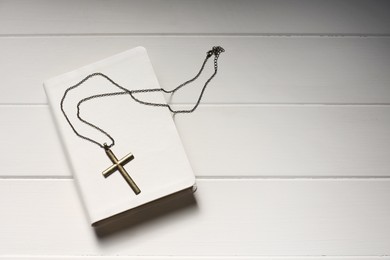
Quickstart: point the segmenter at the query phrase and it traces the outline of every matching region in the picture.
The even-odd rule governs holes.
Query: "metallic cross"
[[[120,160],[117,159],[113,152],[109,149],[107,145],[105,143],[105,151],[107,155],[110,159],[112,161],[113,165],[108,168],[102,173],[105,178],[106,178],[116,171],[118,170],[121,174],[128,184],[132,189],[137,196],[141,191],[136,184],[126,171],[123,166],[129,162],[134,159],[134,156],[130,153],[124,157]]]

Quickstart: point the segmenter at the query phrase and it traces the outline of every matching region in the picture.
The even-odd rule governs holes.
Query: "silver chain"
[[[101,128],[84,119],[80,115],[80,105],[85,102],[93,99],[113,96],[126,95],[130,95],[131,98],[137,102],[144,105],[160,107],[167,107],[173,114],[186,113],[193,113],[199,105],[208,84],[214,77],[217,73],[218,67],[218,59],[220,54],[226,50],[219,46],[214,46],[207,54],[198,73],[191,79],[183,83],[172,90],[166,90],[162,88],[130,90],[117,83],[105,74],[99,72],[90,74],[76,84],[66,89],[60,103],[61,110],[65,118],[75,134],[79,137],[95,144],[104,149],[110,148],[115,145],[115,141],[113,137]],[[81,99],[77,105],[77,118],[83,123],[97,130],[102,133],[110,139],[111,143],[107,145],[106,143],[102,144],[90,138],[79,133],[75,128],[68,117],[64,109],[64,102],[68,92],[78,87],[90,79],[97,76],[105,78],[107,80],[122,91],[116,92],[112,92],[94,95]],[[169,104],[163,103],[154,103],[141,100],[135,97],[134,94],[152,92],[163,92],[171,95],[186,85],[196,80],[202,72],[207,62],[214,54],[214,73],[208,78],[203,87],[195,105],[191,109],[185,110],[174,110]]]

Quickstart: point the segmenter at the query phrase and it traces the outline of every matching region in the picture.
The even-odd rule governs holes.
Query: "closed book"
[[[76,135],[67,121],[64,115],[60,105],[66,89],[77,84],[88,75],[95,73],[101,73],[108,76],[118,84],[130,90],[139,89],[155,89],[160,87],[145,48],[138,47],[97,62],[47,80],[43,83],[53,117],[59,133],[68,161],[82,200],[92,226],[97,226],[114,221],[118,217],[137,212],[164,199],[190,191],[195,184],[195,178],[170,112],[166,107],[147,106],[136,102],[128,95],[107,96],[91,99],[80,105],[80,117],[97,126],[105,131],[114,138],[115,144],[110,150],[119,160],[129,154],[123,168],[138,186],[140,193],[136,194],[126,181],[123,175],[108,155],[106,150]],[[87,97],[104,93],[121,92],[118,88],[104,77],[98,75],[90,78],[68,93],[63,102],[63,108],[74,128],[81,134],[101,144],[110,142],[109,138],[94,128],[80,121],[77,115],[77,105],[80,100]],[[135,94],[138,98],[148,102],[161,103],[166,102],[161,92]],[[111,167],[112,173],[105,178],[102,172]]]

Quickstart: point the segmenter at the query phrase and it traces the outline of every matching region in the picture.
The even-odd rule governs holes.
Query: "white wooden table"
[[[249,259],[390,259],[390,1],[321,1],[317,0],[269,1],[48,1],[14,1],[0,0],[0,134],[1,157],[0,184],[0,257],[59,259],[65,257],[80,259],[97,256],[109,259],[119,256],[131,256],[135,259]],[[167,88],[174,87],[195,74],[207,50],[214,45],[222,45],[227,51],[221,56],[219,73],[208,90],[199,111],[192,115],[175,117],[176,123],[197,178],[196,204],[137,225],[100,240],[88,224],[49,111],[42,85],[43,80],[140,45],[146,47],[161,85]],[[200,83],[171,101],[179,106],[189,106],[200,89]]]

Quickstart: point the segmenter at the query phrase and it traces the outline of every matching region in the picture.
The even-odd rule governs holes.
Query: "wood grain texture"
[[[389,176],[390,162],[387,157],[390,153],[390,116],[390,106],[263,106],[247,105],[225,106],[205,105],[192,115],[179,115],[174,119],[196,176],[233,177],[253,176],[272,177],[297,177],[301,176],[314,177],[368,177]],[[37,176],[51,176],[66,177],[71,175],[64,156],[48,106],[0,106],[0,125],[2,132],[1,147],[7,147],[9,152],[2,155],[2,170],[0,176],[6,177]]]
[[[215,45],[222,45],[227,51],[220,56],[220,66],[218,75],[210,84],[203,101],[210,104],[217,103],[347,103],[373,104],[390,103],[390,38],[367,38],[345,37],[339,38],[305,37],[181,37],[139,36],[141,37],[76,37],[0,38],[0,70],[8,72],[2,74],[0,103],[12,103],[23,104],[46,103],[46,99],[42,86],[44,80],[137,46],[141,45],[147,48],[150,58],[162,87],[170,89],[191,78],[196,74],[205,56],[205,52]],[[187,89],[173,97],[171,103],[194,103],[203,83],[212,71],[211,62],[202,77]]]
[[[21,0],[17,1],[4,0],[0,2],[0,34],[9,34],[13,35],[26,34],[127,34],[131,33],[180,34],[319,34],[361,35],[390,34],[389,2],[384,0],[375,1],[365,0],[324,1],[318,0],[294,0],[290,1],[274,0],[268,0],[256,1],[252,0],[238,1],[182,1],[178,0],[156,1],[113,1],[108,4],[104,1],[51,1],[47,0],[35,1]]]
[[[287,181],[261,180],[199,180],[196,195],[196,203],[151,219],[146,220],[110,236],[98,238],[88,225],[74,187],[73,180],[0,180],[0,208],[4,209],[0,215],[2,225],[0,255],[9,255],[17,253],[21,255],[85,255],[198,256],[257,256],[376,255],[390,255],[390,205],[384,198],[390,197],[390,180],[291,180]]]

